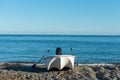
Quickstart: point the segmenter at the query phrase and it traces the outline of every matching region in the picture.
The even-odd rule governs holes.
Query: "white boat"
[[[75,56],[71,55],[54,55],[56,56],[51,56],[44,58],[47,69],[48,70],[55,68],[59,70],[62,70],[64,68],[68,68],[73,69],[74,67]]]

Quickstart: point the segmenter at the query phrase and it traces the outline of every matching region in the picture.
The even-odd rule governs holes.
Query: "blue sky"
[[[120,35],[120,0],[0,0],[0,34],[68,34],[87,35]]]

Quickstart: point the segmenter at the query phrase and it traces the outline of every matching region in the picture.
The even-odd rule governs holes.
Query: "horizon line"
[[[34,34],[28,33],[30,34],[26,33],[28,34],[23,33],[25,34],[21,33],[23,34],[20,33],[10,34],[6,33],[8,34],[0,34],[1,37],[2,35],[5,36],[3,35],[10,36],[40,36],[44,35],[45,36],[50,36],[48,35],[53,36],[51,35],[56,36],[54,35],[58,36],[56,35],[61,36],[120,36],[119,34]]]

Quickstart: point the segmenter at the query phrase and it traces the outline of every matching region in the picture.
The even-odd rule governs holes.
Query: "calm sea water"
[[[0,35],[0,62],[36,62],[49,50],[51,51],[45,56],[55,55],[55,50],[57,47],[61,47],[62,49],[63,54],[72,54],[70,48],[73,48],[73,51],[76,57],[75,62],[82,63],[120,63],[120,36],[99,36],[77,35]]]

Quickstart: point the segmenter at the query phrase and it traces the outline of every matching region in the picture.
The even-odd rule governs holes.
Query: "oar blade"
[[[36,66],[36,64],[33,64],[32,68],[35,68]]]

